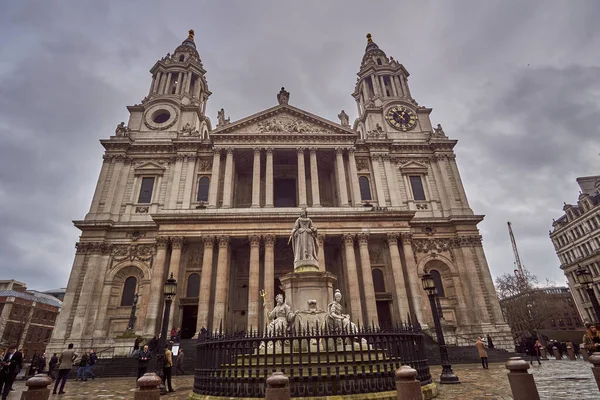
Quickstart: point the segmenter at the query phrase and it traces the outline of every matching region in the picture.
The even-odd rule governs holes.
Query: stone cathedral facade
[[[419,105],[412,96],[405,67],[381,50],[369,36],[352,95],[356,101],[358,118],[351,124],[344,110],[334,122],[291,105],[290,94],[282,88],[273,107],[233,122],[220,109],[215,127],[204,113],[211,94],[192,32],[174,52],[159,60],[151,69],[152,79],[148,95],[139,103],[129,107],[129,122],[119,124],[114,135],[100,141],[105,149],[103,164],[88,215],[74,223],[81,231],[64,302],[48,351],[72,342],[81,347],[110,345],[126,330],[135,293],[139,294],[134,332],[147,337],[159,332],[163,310],[162,285],[171,272],[178,282],[178,294],[173,304],[169,329],[181,326],[183,338],[191,338],[203,327],[241,330],[266,326],[261,291],[265,291],[266,308],[272,308],[275,295],[281,291],[279,278],[293,270],[293,253],[288,241],[293,222],[304,207],[318,229],[320,267],[338,277],[335,285],[344,295],[344,306],[355,322],[385,326],[409,319],[418,320],[427,332],[433,325],[429,303],[420,278],[427,271],[436,279],[449,343],[472,344],[477,336],[490,334],[498,347],[512,347],[510,331],[503,319],[477,226],[484,218],[470,210],[453,149],[458,141],[448,138],[440,125],[432,126],[429,108]]]

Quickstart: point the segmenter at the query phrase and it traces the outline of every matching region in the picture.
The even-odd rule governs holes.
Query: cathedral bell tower
[[[367,44],[360,68],[354,92],[352,94],[357,103],[359,117],[355,123],[354,128],[360,132],[361,138],[366,139],[367,136],[374,135],[382,137],[389,134],[412,131],[423,132],[431,132],[431,126],[428,116],[430,110],[418,107],[418,103],[412,98],[407,79],[409,74],[403,65],[385,54],[373,40],[371,34],[367,34]],[[420,114],[425,114],[425,121],[420,122],[420,116]]]
[[[152,77],[149,93],[140,104],[128,107],[131,114],[128,127],[131,133],[138,132],[171,132],[175,131],[186,136],[201,136],[205,139],[210,127],[210,122],[205,115],[207,99],[211,94],[208,88],[204,69],[194,42],[194,30],[189,30],[189,36],[175,50],[173,54],[169,53],[164,57],[156,62],[150,70]]]

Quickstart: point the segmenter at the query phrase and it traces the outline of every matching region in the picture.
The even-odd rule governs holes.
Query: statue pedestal
[[[337,279],[333,274],[324,271],[312,270],[307,266],[307,270],[298,268],[295,272],[287,274],[280,279],[281,284],[286,296],[286,303],[294,310],[308,310],[308,300],[317,300],[317,309],[325,310],[329,302],[333,301],[333,287]]]

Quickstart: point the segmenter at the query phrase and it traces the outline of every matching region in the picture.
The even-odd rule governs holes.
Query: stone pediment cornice
[[[286,104],[281,104],[218,128],[210,133],[211,137],[216,138],[231,134],[246,135],[269,134],[293,134],[298,136],[323,135],[340,135],[355,138],[358,136],[357,132],[351,129],[308,112]]]

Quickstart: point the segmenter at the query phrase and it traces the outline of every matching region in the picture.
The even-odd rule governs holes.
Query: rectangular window
[[[142,180],[138,203],[144,204],[147,203],[151,203],[155,178],[153,177],[143,177]]]
[[[412,189],[413,195],[413,199],[416,200],[426,200],[422,181],[421,176],[411,176],[409,177]]]

